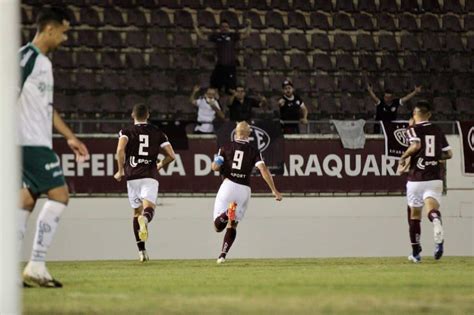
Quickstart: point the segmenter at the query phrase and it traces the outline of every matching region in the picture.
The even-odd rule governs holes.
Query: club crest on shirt
[[[251,125],[251,133],[249,137],[249,141],[252,143],[255,143],[257,147],[260,152],[264,152],[267,149],[271,142],[271,139],[268,133],[264,130],[260,128],[253,125]],[[235,128],[231,133],[231,141],[235,141]]]

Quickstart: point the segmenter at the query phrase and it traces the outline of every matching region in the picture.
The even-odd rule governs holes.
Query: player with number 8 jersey
[[[145,243],[148,238],[148,224],[153,219],[159,185],[158,178],[158,171],[175,159],[174,151],[166,135],[157,127],[148,123],[149,113],[148,107],[142,104],[138,104],[133,107],[132,117],[134,120],[134,125],[119,131],[119,141],[117,147],[117,156],[118,170],[114,177],[119,182],[124,176],[127,181],[127,188],[130,205],[134,209],[133,226],[133,230],[139,252],[139,260],[142,262],[149,260],[145,247]],[[158,155],[161,151],[164,153],[165,157],[162,161],[158,162]]]
[[[271,175],[263,160],[260,152],[249,143],[250,127],[247,122],[241,122],[236,125],[235,139],[234,141],[221,147],[212,165],[213,171],[220,171],[224,179],[217,194],[214,207],[214,225],[217,232],[222,232],[227,226],[221,253],[217,261],[218,264],[225,262],[226,256],[236,237],[236,230],[238,222],[242,220],[245,214],[250,197],[251,192],[250,185],[250,179],[251,173],[254,167],[258,168],[263,178],[271,190],[276,200],[279,201],[283,198],[275,186]]]
[[[423,207],[426,209],[429,220],[433,223],[435,248],[434,254],[434,258],[438,260],[442,257],[444,250],[444,232],[442,224],[440,208],[443,185],[443,173],[445,160],[450,159],[452,155],[451,149],[443,132],[429,121],[431,114],[430,105],[425,101],[419,101],[413,111],[413,118],[415,125],[409,128],[407,132],[409,138],[410,146],[400,158],[400,165],[403,166],[407,163],[407,158],[410,157],[410,164],[406,189],[407,199],[408,205],[410,209],[408,221],[410,226],[409,231],[412,248],[412,254],[407,258],[411,261],[417,263],[421,261],[421,247],[420,243],[421,229],[420,221]]]

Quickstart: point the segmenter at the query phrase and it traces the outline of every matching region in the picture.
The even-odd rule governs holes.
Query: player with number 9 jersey
[[[259,164],[264,163],[260,152],[250,144],[248,140],[240,140],[238,139],[221,147],[218,152],[218,156],[224,157],[224,163],[221,168],[221,174],[226,178],[238,184],[250,186],[250,176],[254,167],[258,167]]]
[[[235,140],[232,142],[221,147],[211,166],[212,170],[216,171],[220,171],[224,178],[217,194],[214,206],[214,226],[217,232],[221,232],[227,227],[222,247],[221,253],[217,261],[218,264],[225,262],[226,256],[230,249],[236,237],[236,231],[238,223],[243,219],[249,202],[251,193],[250,182],[251,173],[254,167],[258,168],[263,178],[277,201],[281,201],[282,197],[276,188],[271,174],[265,164],[259,151],[249,143],[249,137],[251,130],[250,126],[245,121],[237,124],[235,131]]]

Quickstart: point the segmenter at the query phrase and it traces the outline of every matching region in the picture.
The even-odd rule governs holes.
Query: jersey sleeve
[[[119,132],[119,139],[123,137],[127,138],[128,140],[130,137],[130,132],[129,130],[125,128],[126,129],[121,129]]]
[[[265,164],[263,160],[263,158],[261,154],[262,153],[258,151],[255,158],[255,167],[258,167],[258,165],[263,164]]]
[[[160,146],[160,148],[162,148],[168,145],[171,145],[167,136],[164,132],[161,132],[161,134],[159,138]]]
[[[420,139],[415,131],[415,128],[411,127],[407,129],[408,140],[410,143],[413,142],[419,142],[420,140]]]
[[[448,142],[447,141],[446,137],[443,133],[441,136],[442,151],[446,151],[451,150],[451,148]]]
[[[221,156],[225,158],[224,155],[224,147],[221,147],[218,149],[217,156]]]

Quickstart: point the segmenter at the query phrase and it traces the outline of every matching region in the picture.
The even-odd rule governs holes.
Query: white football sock
[[[18,229],[18,239],[20,242],[23,241],[28,219],[31,213],[30,211],[24,209],[20,209],[18,213],[17,219]]]
[[[18,237],[17,242],[18,240],[17,247],[18,256],[20,260],[21,262],[21,254],[22,244],[24,237],[27,225],[27,222],[29,217],[31,213],[30,211],[24,209],[20,209],[18,212],[17,218],[18,230],[17,228]]]
[[[52,200],[47,200],[42,209],[37,219],[35,236],[30,260],[35,261],[44,262],[46,257],[47,252],[51,244],[59,222],[60,217],[63,211],[66,207],[66,205]]]

